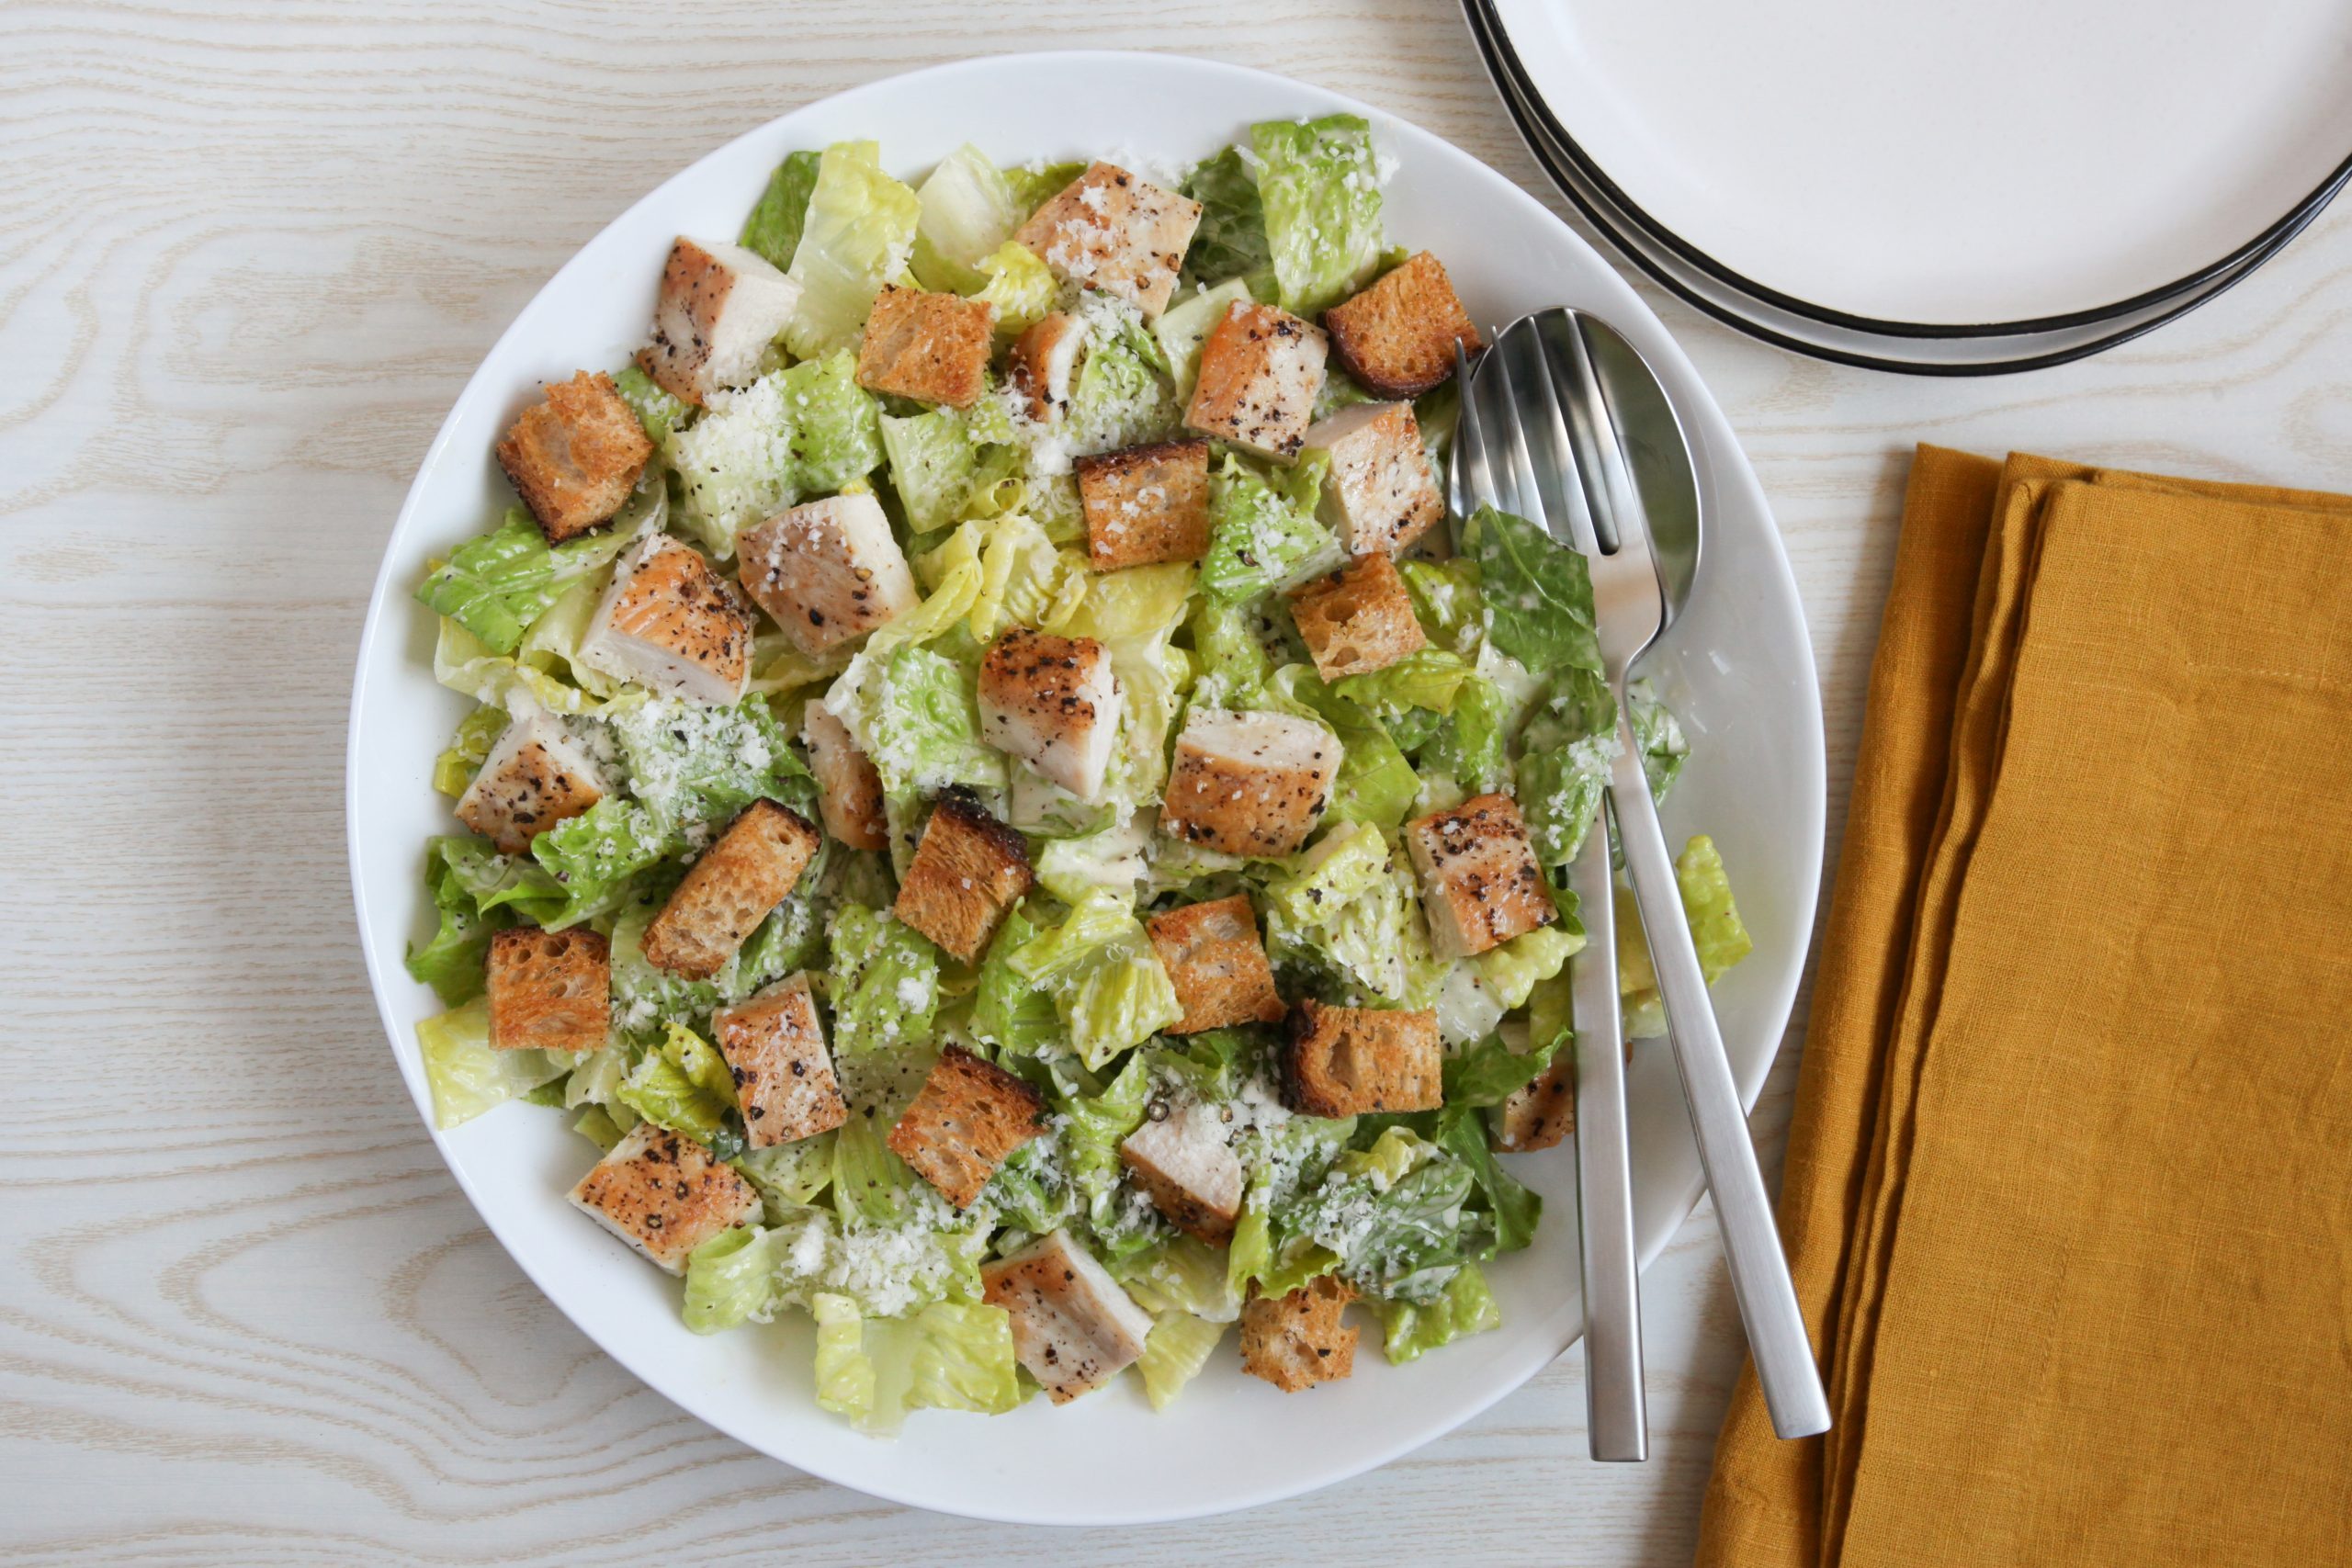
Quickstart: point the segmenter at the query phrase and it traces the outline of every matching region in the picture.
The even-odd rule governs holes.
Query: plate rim
[[[779,123],[843,96],[883,85],[976,70],[1045,70],[1093,63],[1203,70],[1252,82],[1271,93],[1306,93],[1328,106],[1322,112],[1348,112],[1410,130],[1493,176],[1499,200],[1518,202],[1567,243],[1591,252],[1590,244],[1521,186],[1463,148],[1403,116],[1329,88],[1225,61],[1167,51],[1048,50],[976,54],[881,75],[808,99],[709,147],[622,209],[547,276],[483,353],[420,457],[387,537],[361,626],[345,735],[345,839],[356,934],[379,1022],[429,1140],[481,1223],[545,1299],[592,1343],[660,1398],[763,1457],[861,1495],[928,1511],[997,1522],[1086,1528],[1172,1522],[1232,1512],[1295,1497],[1368,1473],[1452,1432],[1517,1391],[1581,1337],[1581,1328],[1522,1374],[1503,1379],[1411,1434],[1319,1470],[1227,1490],[1206,1501],[1179,1500],[1148,1509],[1039,1512],[938,1500],[914,1485],[866,1476],[846,1479],[821,1450],[785,1457],[772,1444],[707,1411],[691,1389],[677,1389],[651,1347],[611,1340],[579,1325],[526,1247],[510,1245],[496,1213],[434,1122],[428,1088],[402,1048],[409,1031],[394,1010],[391,977],[370,939],[368,874],[363,862],[359,811],[362,722],[370,696],[370,666],[390,620],[411,602],[398,580],[405,563],[396,548],[424,500],[428,480],[447,458],[462,415],[537,301],[599,239],[704,166],[741,144],[769,136]],[[1796,833],[1815,849],[1790,912],[1799,957],[1764,1013],[1773,1043],[1741,1089],[1742,1105],[1751,1110],[1783,1048],[1819,910],[1826,812],[1826,751],[1817,665],[1792,563],[1754,468],[1734,434],[1723,480],[1749,492],[1760,518],[1774,569],[1801,631],[1788,652],[1804,711],[1793,716],[1815,788],[1798,795]],[[1641,1254],[1645,1269],[1669,1246],[1703,1195],[1703,1178],[1694,1173],[1665,1207],[1677,1216]],[[1727,434],[1729,418],[1676,343],[1672,348]]]
[[[1561,121],[1510,41],[1509,27],[1491,0],[1462,0],[1466,12],[1484,12],[1488,31],[1477,40],[1493,73],[1497,51],[1508,62],[1521,86],[1526,112],[1540,119],[1546,138],[1584,181],[1604,197],[1627,223],[1657,245],[1728,288],[1786,312],[1842,329],[1895,338],[1962,340],[2027,335],[2098,326],[2194,294],[2178,311],[2160,315],[2092,348],[2018,361],[2017,368],[2043,367],[2100,351],[2186,313],[2264,264],[2316,217],[2352,179],[2351,152],[2289,210],[2232,251],[2185,276],[2120,300],[2048,316],[1978,323],[1909,322],[1855,314],[1794,296],[1748,278],[1689,241],[1652,215],[1612,180]],[[1538,154],[1556,183],[1563,176]],[[2217,288],[2197,294],[2218,279],[2227,279]],[[1900,368],[1898,361],[1871,367]],[[1655,277],[1657,269],[1637,261]]]
[[[1580,169],[1561,166],[1566,155],[1552,130],[1557,123],[1527,84],[1507,42],[1495,35],[1483,0],[1460,0],[1476,47],[1521,141],[1552,183],[1622,257],[1685,304],[1752,338],[1796,354],[1846,367],[1894,374],[1944,378],[1991,377],[2053,368],[2096,355],[2169,324],[2227,292],[2267,264],[2312,223],[2352,177],[2352,156],[2337,167],[2322,189],[2267,234],[2255,254],[2237,256],[2234,269],[2207,268],[2206,285],[2179,296],[2160,291],[2143,310],[2175,299],[2171,308],[2134,319],[2119,319],[2113,331],[2074,344],[1998,359],[1942,362],[1895,358],[1811,341],[1790,334],[1703,295],[1624,231],[1632,220],[1603,192],[1591,187]],[[2030,323],[1987,328],[1939,326],[1917,333],[1880,333],[1888,337],[1951,342],[2027,336],[2069,328]],[[1879,331],[1859,317],[1837,321],[1814,314],[1822,324],[1863,333]],[[1800,315],[1806,310],[1781,304],[1759,286],[1748,286],[1749,298]],[[1708,275],[1741,292],[1735,274],[1706,267]]]

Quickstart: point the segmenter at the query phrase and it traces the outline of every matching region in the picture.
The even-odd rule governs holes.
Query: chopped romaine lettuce
[[[741,232],[738,242],[782,270],[792,266],[805,227],[821,162],[820,152],[798,151],[786,155],[771,176]]]
[[[802,290],[784,338],[795,357],[813,360],[853,344],[878,293],[903,271],[914,244],[922,207],[915,193],[883,172],[876,141],[845,141],[823,150],[807,206],[804,226],[788,271]]]
[[[614,375],[617,390],[638,417],[640,424],[658,452],[665,450],[671,435],[687,422],[695,409],[660,386],[638,366],[631,364]]]
[[[1148,1335],[1136,1368],[1153,1410],[1162,1409],[1179,1394],[1185,1384],[1204,1368],[1224,1335],[1226,1325],[1182,1311],[1160,1314]]]
[[[680,524],[720,557],[732,555],[738,532],[791,505],[803,497],[838,491],[873,470],[885,457],[878,406],[855,379],[854,358],[847,351],[766,373],[741,390],[714,392],[703,417],[673,442],[684,501]]]
[[[990,304],[994,312],[993,333],[999,345],[1007,344],[1050,312],[1058,299],[1059,284],[1043,260],[1019,243],[1008,241],[977,265],[982,285],[969,296]]]
[[[854,1300],[821,1292],[810,1303],[818,1325],[817,1380],[820,1407],[850,1417],[857,1430],[873,1435],[894,1434],[912,1408],[943,1408],[1001,1415],[1022,1400],[1009,1316],[1001,1307],[937,1302],[904,1320],[863,1319]]]
[[[1359,116],[1338,114],[1309,120],[1261,122],[1251,129],[1266,239],[1283,308],[1311,319],[1370,282],[1378,267],[1384,242],[1380,182],[1369,124]]]
[[[509,1100],[519,1098],[569,1072],[576,1059],[569,1054],[530,1050],[496,1051],[489,1044],[489,1015],[486,998],[477,998],[459,1008],[419,1022],[417,1034],[432,1095],[435,1127],[447,1131]]]
[[[1382,1300],[1374,1305],[1384,1329],[1383,1354],[1391,1364],[1401,1364],[1464,1336],[1501,1326],[1500,1309],[1476,1264],[1464,1263],[1434,1299],[1422,1303]]]
[[[1088,891],[1059,925],[1045,931],[1007,957],[1012,972],[1053,996],[1074,1049],[1091,1070],[1183,1016],[1172,983],[1128,900],[1104,888]]]
[[[1202,350],[1208,336],[1234,304],[1252,299],[1248,284],[1238,277],[1173,302],[1153,325],[1153,331],[1165,354],[1178,398],[1188,402],[1196,385]]]
[[[1009,240],[1026,214],[1018,204],[1010,180],[977,149],[967,143],[938,164],[918,189],[919,219],[910,265],[915,278],[926,288],[964,294],[978,288],[985,280],[979,270],[982,262]]]
[[[705,1145],[724,1159],[741,1153],[741,1134],[729,1126],[736,1103],[732,1076],[724,1059],[713,1046],[684,1024],[672,1021],[661,1047],[647,1052],[616,1089],[616,1098],[643,1118]]]
[[[414,592],[418,601],[459,625],[492,654],[513,654],[534,621],[573,582],[609,565],[632,536],[616,525],[587,534],[551,547],[526,510],[511,507],[498,528],[458,547]]]
[[[1288,587],[1341,563],[1345,554],[1336,536],[1317,517],[1317,500],[1329,465],[1328,454],[1309,453],[1295,466],[1272,475],[1230,451],[1212,472],[1210,491],[1211,543],[1201,567],[1201,588],[1211,597],[1229,604],[1252,599],[1272,588]]]
[[[1499,649],[1539,674],[1571,668],[1598,672],[1601,670],[1589,576],[1584,556],[1555,540],[1533,523],[1491,507],[1481,507],[1464,527],[1464,548],[1478,569],[1487,634]]]
[[[1359,820],[1332,829],[1306,852],[1297,870],[1275,876],[1266,886],[1263,908],[1268,949],[1278,961],[1334,967],[1348,980],[1375,997],[1395,1002],[1408,999],[1416,957],[1425,958],[1429,946],[1408,871],[1397,864],[1379,827]]]
[[[1193,168],[1183,183],[1182,193],[1202,204],[1203,213],[1183,262],[1182,274],[1187,282],[1220,283],[1268,269],[1272,264],[1264,211],[1249,159],[1238,147],[1229,147]]]
[[[1081,299],[1080,314],[1087,323],[1088,348],[1071,389],[1066,423],[1070,451],[1080,455],[1106,452],[1168,437],[1179,427],[1183,411],[1168,371],[1167,356],[1133,304],[1111,295],[1090,292]]]
[[[849,903],[835,912],[831,924],[831,992],[833,1012],[832,1049],[839,1056],[927,1037],[939,1004],[939,954],[928,938],[887,911]]]

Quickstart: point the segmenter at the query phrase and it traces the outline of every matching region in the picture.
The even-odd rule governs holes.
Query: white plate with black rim
[[[1959,11],[1838,3],[1802,6],[1690,0],[1627,10],[1573,0],[1464,0],[1475,37],[1530,144],[1564,190],[1632,260],[1702,310],[1768,340],[1826,358],[1923,374],[1983,374],[2056,364],[2127,340],[2208,301],[2283,248],[2352,175],[2352,15],[2320,0],[2267,0],[2241,7],[2138,6],[2113,0],[2000,0]]]
[[[1396,167],[1385,207],[1392,239],[1440,253],[1474,312],[1492,325],[1544,305],[1573,304],[1611,320],[1655,365],[1688,430],[1708,524],[1706,570],[1689,610],[1649,666],[1690,730],[1695,751],[1667,809],[1670,831],[1713,833],[1729,868],[1757,952],[1721,983],[1717,999],[1741,1092],[1751,1102],[1781,1041],[1812,926],[1823,846],[1825,749],[1814,666],[1795,584],[1762,492],[1724,416],[1674,342],[1611,266],[1524,192],[1438,138],[1336,95],[1241,68],[1164,55],[1062,52],[980,59],[878,82],[796,110],[712,152],[620,215],[555,276],[493,346],[432,443],[390,537],[364,630],[352,707],[346,777],[349,852],[364,953],[390,1047],[428,1127],[430,1098],[413,1030],[437,1005],[401,968],[403,944],[432,923],[419,879],[419,845],[450,822],[429,771],[467,704],[431,677],[432,617],[409,599],[429,559],[481,531],[509,501],[491,446],[544,381],[621,365],[643,339],[664,257],[675,234],[730,236],[786,152],[877,137],[892,171],[912,176],[967,140],[1003,163],[1127,151],[1154,164],[1181,164],[1215,152],[1258,120],[1347,110],[1366,115]],[[1537,1244],[1492,1269],[1505,1325],[1396,1368],[1368,1345],[1351,1381],[1290,1396],[1240,1374],[1230,1345],[1166,1413],[1152,1413],[1130,1378],[1065,1408],[1037,1399],[1002,1417],[918,1411],[895,1441],[862,1438],[813,1403],[813,1337],[804,1318],[701,1338],[681,1324],[678,1286],[571,1210],[564,1196],[595,1153],[555,1114],[514,1103],[433,1138],[492,1231],[561,1312],[649,1384],[702,1419],[783,1461],[880,1497],[981,1518],[1102,1526],[1197,1516],[1283,1498],[1370,1469],[1443,1433],[1509,1393],[1566,1349],[1580,1332],[1571,1146],[1518,1159],[1516,1169],[1548,1202]],[[1632,1072],[1638,1237],[1644,1260],[1655,1258],[1697,1201],[1702,1179],[1669,1059],[1645,1048]]]

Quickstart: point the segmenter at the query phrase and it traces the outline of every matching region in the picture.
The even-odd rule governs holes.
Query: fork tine
[[[1492,503],[1494,497],[1490,457],[1485,440],[1483,422],[1478,414],[1468,356],[1457,337],[1453,347],[1459,402],[1450,479],[1452,508],[1457,517],[1465,520],[1482,504]]]
[[[1519,408],[1519,424],[1527,431],[1535,477],[1546,512],[1547,531],[1589,558],[1598,553],[1599,542],[1586,491],[1589,479],[1573,447],[1555,387],[1556,377],[1537,321],[1530,320],[1510,336],[1510,348],[1522,367],[1532,393]]]
[[[1634,547],[1645,563],[1655,566],[1644,515],[1628,464],[1616,415],[1594,361],[1579,319],[1568,316],[1556,322],[1555,331],[1544,333],[1547,362],[1556,377],[1564,377],[1573,391],[1567,399],[1589,484],[1598,486],[1594,521],[1609,553]]]
[[[1510,495],[1509,510],[1551,533],[1554,527],[1546,511],[1521,420],[1515,415],[1522,401],[1510,354],[1502,353],[1502,344],[1512,337],[1513,329],[1507,329],[1502,339],[1498,342],[1494,367],[1501,389],[1501,402],[1514,413],[1501,423],[1498,443],[1502,448],[1504,475]]]

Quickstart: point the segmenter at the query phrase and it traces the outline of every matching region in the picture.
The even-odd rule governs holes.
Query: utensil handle
[[[1642,754],[1620,691],[1618,756],[1614,759],[1609,796],[1615,810],[1627,872],[1651,955],[1707,1184],[1713,1197],[1736,1300],[1775,1434],[1785,1439],[1827,1431],[1830,1415],[1693,939],[1689,931],[1673,863],[1642,766]]]
[[[1577,1197],[1580,1221],[1589,1452],[1595,1461],[1638,1461],[1648,1457],[1637,1258],[1633,1213],[1623,1040],[1615,959],[1616,943],[1608,821],[1605,809],[1597,818],[1569,874],[1589,942],[1572,969]]]

